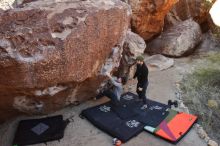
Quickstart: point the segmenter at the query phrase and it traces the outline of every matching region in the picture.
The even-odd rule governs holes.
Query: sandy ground
[[[99,104],[108,100],[104,98],[97,101],[88,101],[84,103],[79,106],[70,106],[53,114],[54,115],[59,114],[63,114],[65,119],[69,117],[74,116],[74,121],[69,124],[66,129],[64,138],[59,141],[48,142],[47,146],[112,146],[112,137],[109,136],[95,127],[85,119],[82,119],[78,116],[81,111],[82,110],[88,107]],[[175,64],[172,68],[162,71],[158,71],[150,72],[149,77],[150,82],[147,94],[149,98],[166,104],[169,99],[176,99],[176,83],[180,81],[183,74],[189,66],[188,64],[192,61],[188,58],[184,58],[186,59],[175,60]],[[127,146],[171,146],[173,145],[146,132],[142,132],[137,136],[132,139],[128,142],[122,145]],[[26,117],[20,117],[10,121],[0,126],[0,146],[11,146],[15,129],[17,125],[19,120],[28,118]],[[175,146],[208,146],[205,142],[199,138],[194,127],[192,130]],[[135,82],[130,80],[127,86],[130,91],[135,91]],[[45,144],[38,144],[34,146],[45,146]]]

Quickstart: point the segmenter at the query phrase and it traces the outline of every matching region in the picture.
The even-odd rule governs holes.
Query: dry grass
[[[219,143],[220,141],[220,131],[216,129],[220,129],[220,75],[220,52],[219,54],[211,55],[206,58],[206,64],[194,70],[194,72],[190,74],[185,77],[182,83],[181,89],[183,93],[183,99],[185,103],[193,113],[199,116],[199,121],[212,138],[216,139]]]

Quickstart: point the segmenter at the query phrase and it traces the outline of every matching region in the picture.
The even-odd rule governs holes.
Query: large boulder
[[[202,33],[199,24],[198,24],[194,21],[190,19],[185,21],[184,21],[181,23],[168,29],[161,34],[160,36],[149,43],[148,46],[145,51],[150,53],[153,54],[162,54],[167,56],[176,57],[180,57],[184,55],[187,55],[193,51],[197,45],[201,42],[202,38]]]
[[[130,30],[128,30],[127,33],[125,40],[125,42],[124,46],[126,46],[127,44],[128,52],[129,52],[132,54],[127,56],[129,56],[133,56],[133,58],[135,58],[140,55],[144,53],[144,51],[146,48],[146,44],[142,37],[141,37],[137,34],[133,32]],[[130,57],[128,57],[130,58],[132,57]]]
[[[174,6],[168,14],[167,13],[166,20],[166,25],[175,25],[178,23],[176,22],[184,21],[191,18],[202,26],[202,28],[207,29],[208,25],[207,26],[207,21],[209,17],[209,16],[208,12],[210,8],[211,2],[204,0],[179,0]]]
[[[128,5],[118,0],[92,0],[88,1],[68,0],[57,1],[51,0],[39,0],[30,3],[26,3],[24,7],[5,11],[0,14],[0,102],[0,121],[13,115],[17,115],[16,111],[30,113],[45,113],[50,112],[77,101],[82,101],[94,96],[98,88],[105,78],[101,75],[101,71],[106,65],[111,64],[110,71],[118,67],[121,56],[123,44],[130,21],[130,10]]]
[[[130,30],[128,30],[125,38],[125,42],[123,46],[122,58],[120,62],[120,67],[119,65],[120,70],[118,71],[118,75],[120,76],[124,76],[130,78],[131,74],[133,74],[133,66],[136,61],[136,57],[143,54],[146,48],[146,44],[143,38],[142,38],[137,34],[133,32]]]
[[[127,2],[131,5],[132,11],[132,27],[133,31],[137,33],[146,40],[148,40],[152,38],[154,36],[158,34],[163,30],[164,24],[164,19],[166,15],[170,10],[172,7],[178,0],[134,0],[130,0]]]

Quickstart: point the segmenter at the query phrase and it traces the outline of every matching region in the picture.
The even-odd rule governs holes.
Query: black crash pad
[[[121,119],[112,109],[113,105],[109,102],[98,106],[87,109],[82,111],[82,116],[86,117],[89,121],[97,127],[110,135],[119,139],[123,142],[125,142],[142,132],[143,130],[144,125],[136,119],[134,118],[129,118],[125,120]]]
[[[130,92],[129,92],[122,95],[121,100],[122,105],[125,105],[125,107],[121,106],[115,109],[116,113],[121,113],[119,114],[118,114],[120,118],[129,117],[136,117],[136,119],[146,125],[154,127],[158,126],[167,116],[169,113],[168,108],[169,110],[169,106],[165,104],[160,103],[152,100],[147,99],[148,108],[143,110],[140,108],[143,106],[143,102],[139,100],[138,96],[137,95]]]
[[[158,126],[167,116],[169,113],[169,106],[155,101],[149,100],[148,101],[148,108],[144,110],[141,109],[142,104],[136,102],[132,103],[137,105],[133,105],[133,109],[136,114],[138,115],[137,118],[139,121],[146,125],[154,127]]]
[[[64,130],[67,124],[67,122],[63,120],[62,114],[57,116],[49,117],[40,119],[36,119],[24,120],[20,121],[14,138],[13,145],[20,146],[42,143],[55,140],[59,140],[59,139],[63,138],[64,134]]]
[[[148,100],[148,108],[143,110],[140,108],[143,106],[143,102],[139,100],[138,96],[132,93],[129,92],[122,95],[120,103],[120,106],[115,106],[109,102],[93,107],[87,109],[82,111],[82,116],[86,117],[90,122],[100,129],[112,136],[118,138],[124,142],[128,141],[131,138],[143,131],[143,127],[147,125],[150,126],[157,126],[165,119],[168,114],[168,106],[164,104],[156,102],[157,101]],[[139,125],[136,127],[131,127],[135,125],[135,124]]]

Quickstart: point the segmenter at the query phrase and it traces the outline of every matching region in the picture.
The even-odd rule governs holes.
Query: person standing
[[[136,59],[137,66],[135,74],[133,78],[137,78],[138,81],[136,91],[139,97],[139,98],[143,100],[144,104],[141,108],[142,109],[146,109],[147,107],[147,100],[146,93],[148,85],[148,69],[145,63],[144,62],[144,57],[142,56],[138,56]]]

